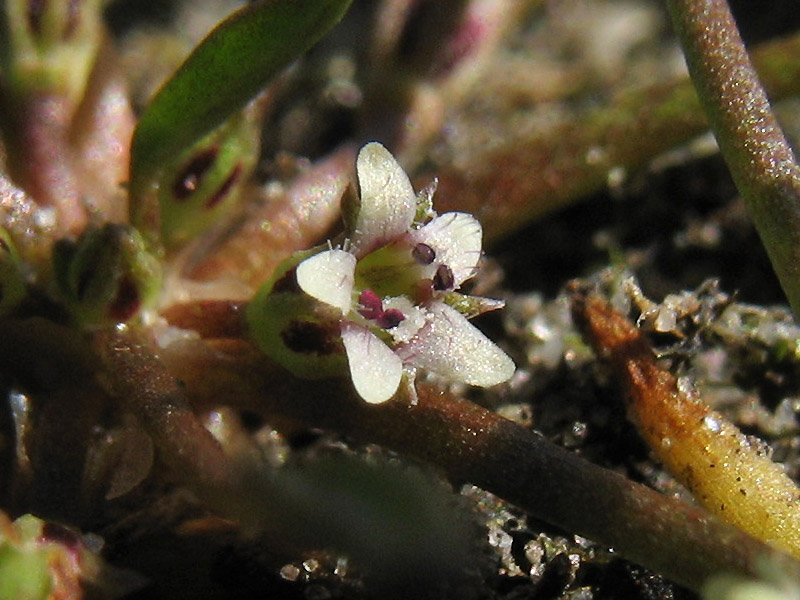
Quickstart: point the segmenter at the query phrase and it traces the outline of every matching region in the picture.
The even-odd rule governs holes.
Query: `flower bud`
[[[158,199],[160,212],[162,242],[167,249],[182,245],[210,227],[235,208],[240,193],[256,163],[260,141],[260,122],[262,111],[258,100],[184,152],[163,171],[159,185]]]
[[[100,0],[6,0],[0,19],[0,71],[4,85],[8,87],[12,96],[20,98],[34,94],[49,94],[67,97],[73,106],[77,106],[83,96],[102,36],[101,5]]]
[[[77,321],[84,324],[107,324],[128,321],[154,301],[160,286],[161,274],[159,261],[146,251],[142,236],[132,227],[119,224],[108,224],[99,229],[90,229],[76,242],[62,240],[56,244],[53,255],[54,271],[59,290],[68,309]]]
[[[120,597],[142,586],[142,577],[107,566],[96,553],[103,541],[92,534],[83,535],[67,527],[51,522],[46,522],[30,514],[24,514],[12,522],[4,512],[0,513],[0,598],[36,600],[44,600],[58,598],[83,598],[90,587],[93,597]]]

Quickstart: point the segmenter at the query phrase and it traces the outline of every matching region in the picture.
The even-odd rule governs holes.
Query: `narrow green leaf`
[[[242,107],[264,87],[280,71],[312,46],[342,18],[352,0],[260,0],[237,11],[213,30],[158,93],[142,117],[134,134],[131,164],[131,221],[149,234],[158,230],[157,204],[149,189],[162,165],[205,135]]]

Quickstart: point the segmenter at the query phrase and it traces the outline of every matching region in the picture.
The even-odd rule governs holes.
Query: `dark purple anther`
[[[417,243],[412,250],[412,256],[417,263],[424,265],[431,264],[434,260],[436,255],[434,249],[430,246],[424,243]]]
[[[448,266],[441,264],[437,269],[433,279],[433,288],[438,291],[443,291],[453,289],[455,282],[452,270]]]
[[[376,293],[369,289],[365,289],[359,296],[359,303],[360,307],[358,310],[359,314],[365,318],[371,320],[379,319],[384,313],[381,299]]]
[[[406,318],[401,311],[397,309],[389,309],[384,311],[377,320],[377,325],[383,329],[390,329],[396,326]]]

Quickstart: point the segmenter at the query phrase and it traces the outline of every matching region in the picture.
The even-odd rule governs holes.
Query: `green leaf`
[[[157,204],[150,188],[162,165],[197,141],[242,107],[264,87],[280,71],[312,46],[343,17],[352,0],[260,0],[237,11],[213,30],[158,93],[139,121],[132,144],[131,173],[131,215],[133,223],[149,234],[158,230]]]

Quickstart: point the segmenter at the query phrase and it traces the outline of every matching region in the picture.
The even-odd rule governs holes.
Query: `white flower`
[[[437,217],[426,203],[430,195],[417,197],[406,174],[387,150],[379,143],[369,143],[360,151],[357,161],[360,200],[343,248],[330,249],[311,256],[296,265],[296,281],[303,292],[335,310],[350,371],[356,392],[369,403],[382,403],[396,393],[405,372],[412,377],[416,367],[424,368],[455,381],[486,387],[508,380],[516,369],[510,358],[466,319],[459,309],[475,314],[502,306],[500,302],[462,296],[454,291],[475,273],[481,256],[482,227],[470,214],[448,213]]]

